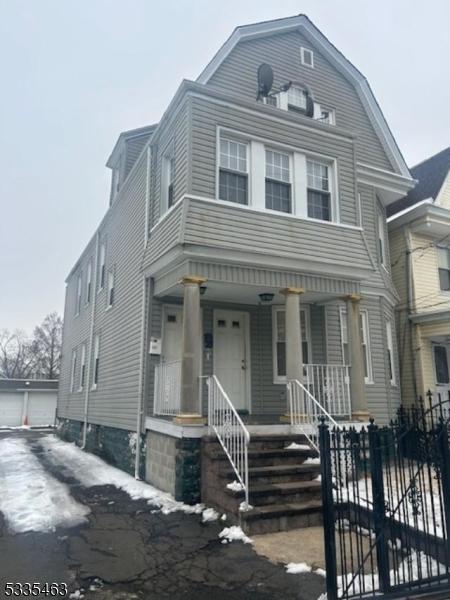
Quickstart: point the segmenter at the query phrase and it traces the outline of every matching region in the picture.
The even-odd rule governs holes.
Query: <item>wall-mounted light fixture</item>
[[[207,286],[200,286],[200,295],[204,296],[207,290]]]
[[[259,296],[261,302],[264,303],[269,303],[273,300],[274,296],[274,293],[260,293]]]

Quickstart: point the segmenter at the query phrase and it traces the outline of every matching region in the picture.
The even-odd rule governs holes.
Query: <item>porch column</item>
[[[351,294],[345,297],[347,317],[347,340],[349,351],[350,375],[350,392],[352,412],[352,419],[358,421],[368,421],[370,417],[367,404],[365,384],[364,359],[362,348],[360,313],[360,304],[361,296],[357,294]]]
[[[279,291],[285,296],[285,332],[286,354],[286,377],[287,381],[296,379],[302,383],[303,377],[302,337],[300,318],[300,295],[306,291],[302,288],[286,288]]]
[[[181,414],[176,417],[174,421],[185,424],[199,424],[203,422],[199,406],[201,350],[201,322],[200,299],[200,287],[207,279],[195,276],[186,276],[181,280],[184,287],[182,341],[181,386],[181,397],[180,402]]]

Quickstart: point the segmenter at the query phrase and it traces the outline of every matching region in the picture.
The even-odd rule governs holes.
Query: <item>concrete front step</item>
[[[249,468],[261,466],[273,466],[291,464],[300,464],[309,458],[316,458],[317,452],[312,449],[288,449],[284,448],[254,449],[250,448],[248,452],[248,460]],[[225,464],[229,463],[227,458],[223,451],[216,449],[212,450],[206,449],[205,452],[212,461],[219,461]]]
[[[318,481],[311,480],[309,481],[299,481],[253,485],[250,488],[250,494],[249,501],[252,506],[258,506],[293,503],[308,502],[315,500],[321,501],[321,483]],[[240,503],[246,498],[243,490],[236,491],[225,487],[226,493],[236,500],[236,507],[238,510]]]
[[[250,449],[269,449],[274,448],[283,449],[293,443],[306,446],[310,446],[305,435],[301,434],[251,434],[250,445]],[[220,446],[216,436],[208,436],[203,438],[202,443],[212,448]]]
[[[284,482],[309,481],[316,478],[320,473],[320,464],[303,463],[303,464],[267,466],[249,468],[249,474],[250,485],[252,489],[255,485]],[[219,472],[220,476],[228,482],[235,480],[236,476],[233,469]]]
[[[246,512],[241,512],[240,516],[242,529],[249,535],[255,534],[272,533],[280,531],[286,531],[291,529],[318,526],[322,524],[322,503],[317,500],[312,500],[293,503],[277,504],[255,507],[251,510]]]

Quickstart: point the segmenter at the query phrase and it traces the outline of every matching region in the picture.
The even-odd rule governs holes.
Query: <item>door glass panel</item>
[[[438,384],[447,384],[450,382],[449,375],[449,370],[447,350],[446,346],[434,346],[434,353],[436,372],[436,380]]]
[[[226,327],[226,321],[221,319],[220,318],[217,322],[217,326],[222,328],[225,327]]]

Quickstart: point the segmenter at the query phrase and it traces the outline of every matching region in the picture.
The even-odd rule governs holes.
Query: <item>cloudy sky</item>
[[[0,327],[31,329],[51,310],[63,311],[64,279],[104,213],[108,203],[109,171],[104,165],[120,131],[157,122],[183,77],[194,80],[235,26],[305,12],[327,36],[368,78],[409,166],[449,145],[450,119],[449,35],[450,3],[446,0],[410,1],[400,0],[317,0],[268,2],[264,0],[195,0],[0,0],[0,65],[1,81],[0,104]]]

